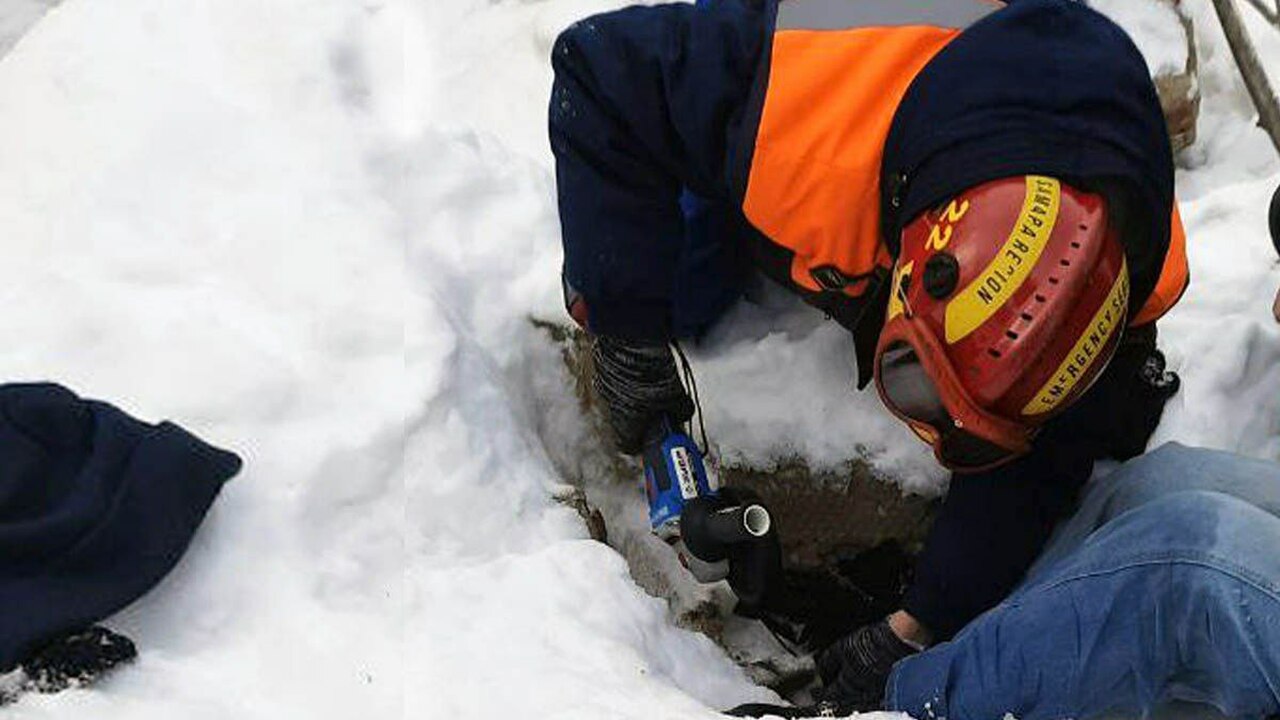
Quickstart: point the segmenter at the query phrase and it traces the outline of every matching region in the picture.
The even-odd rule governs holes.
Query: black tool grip
[[[1280,254],[1280,186],[1277,186],[1270,203],[1268,218],[1269,220],[1269,228],[1271,240],[1279,256]]]
[[[748,491],[726,487],[714,498],[698,497],[687,502],[681,518],[681,536],[690,553],[706,562],[730,561],[728,581],[739,600],[739,610],[746,610],[748,616],[769,604],[782,589],[782,569],[781,546],[776,529],[768,512],[756,496]]]
[[[772,519],[762,504],[754,503],[733,505],[720,498],[707,498],[699,497],[687,502],[681,518],[681,534],[689,551],[702,560],[715,563],[732,555],[734,546],[763,537],[771,531]]]

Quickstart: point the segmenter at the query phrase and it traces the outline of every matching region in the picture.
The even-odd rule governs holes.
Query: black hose
[[[772,530],[772,518],[761,503],[737,505],[726,505],[720,499],[696,498],[687,503],[681,515],[681,536],[690,552],[700,559],[709,562],[716,562],[728,558],[733,552],[735,546],[766,536]]]
[[[706,562],[717,562],[728,559],[729,565],[728,581],[739,600],[739,609],[747,611],[746,616],[769,605],[782,590],[782,568],[781,547],[776,528],[768,511],[754,494],[734,488],[725,488],[717,498],[699,497],[687,502],[681,516],[680,527],[681,537],[690,553]]]

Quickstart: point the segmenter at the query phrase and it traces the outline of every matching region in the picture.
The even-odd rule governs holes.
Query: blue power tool
[[[740,597],[762,597],[762,581],[756,581],[755,576],[764,577],[756,566],[772,568],[778,552],[776,534],[771,533],[772,519],[767,510],[757,501],[740,498],[740,494],[727,490],[722,495],[714,466],[709,468],[699,447],[679,426],[664,420],[650,434],[643,457],[651,531],[674,548],[681,562],[700,582],[708,583],[727,578]],[[738,568],[736,573],[730,562],[736,559]]]
[[[670,542],[680,538],[679,523],[687,501],[700,497],[713,498],[718,495],[718,477],[708,473],[702,452],[691,437],[664,419],[650,434],[643,454],[646,492],[649,503],[649,518],[652,531],[662,539]]]

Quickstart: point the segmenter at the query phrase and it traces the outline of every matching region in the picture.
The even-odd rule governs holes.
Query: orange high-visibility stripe
[[[800,286],[814,291],[821,289],[810,273],[814,267],[835,266],[846,276],[855,277],[872,271],[881,252],[879,232],[880,170],[883,148],[896,108],[916,74],[959,33],[958,29],[921,25],[864,27],[842,30],[780,30],[774,35],[769,82],[743,205],[744,214],[766,237],[795,253],[790,278]],[[864,292],[865,282],[844,288],[849,295]]]
[[[1157,284],[1141,309],[1132,322],[1131,326],[1143,325],[1161,317],[1178,302],[1189,283],[1189,270],[1186,252],[1186,235],[1176,200],[1174,201],[1170,226],[1170,243]]]

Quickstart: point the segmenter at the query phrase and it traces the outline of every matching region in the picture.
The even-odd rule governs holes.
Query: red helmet
[[[1051,177],[1027,176],[996,180],[971,188],[948,202],[915,218],[903,231],[885,324],[877,346],[874,371],[879,395],[889,408],[930,445],[941,464],[958,472],[991,468],[1025,453],[1040,425],[1075,402],[1094,382],[1111,359],[1126,322],[1129,282],[1124,255],[1102,196],[1072,188]]]

